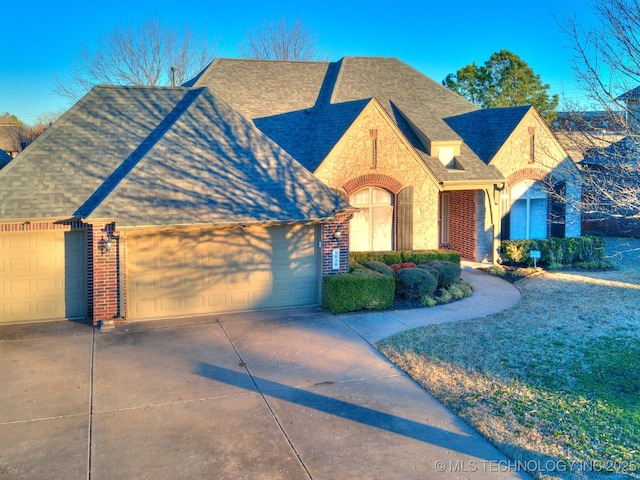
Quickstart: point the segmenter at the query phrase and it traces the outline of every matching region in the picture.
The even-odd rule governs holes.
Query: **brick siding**
[[[468,190],[464,191],[454,191],[450,192],[450,239],[449,248],[456,251],[460,252],[463,258],[470,260],[477,260],[476,256],[477,234],[477,191],[473,190]]]

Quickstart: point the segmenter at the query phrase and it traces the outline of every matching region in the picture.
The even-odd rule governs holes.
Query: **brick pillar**
[[[87,283],[89,298],[89,316],[95,326],[102,322],[111,324],[121,316],[119,310],[119,238],[113,223],[105,224],[100,223],[90,225],[87,231],[88,253],[88,279]],[[107,240],[111,240],[111,249],[107,251]]]
[[[337,219],[334,222],[323,224],[322,229],[322,276],[339,273],[348,273],[349,269],[349,221],[352,215],[337,215]],[[334,269],[334,249],[339,248],[339,268]],[[340,231],[339,238],[336,238],[335,231]]]

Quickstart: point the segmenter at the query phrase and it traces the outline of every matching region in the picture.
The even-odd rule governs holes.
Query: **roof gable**
[[[315,171],[370,100],[374,97],[428,165],[431,161],[431,142],[462,141],[462,136],[444,119],[477,111],[478,107],[398,59],[377,57],[345,57],[337,62],[292,62],[218,59],[193,81],[193,85],[207,85],[260,128],[264,132],[310,170]],[[492,180],[500,176],[478,158],[473,149],[463,145],[465,173],[455,177],[470,180]],[[434,164],[433,170],[440,181],[450,180],[450,172]]]
[[[161,87],[96,87],[29,148],[15,165],[11,164],[0,173],[0,185],[14,184],[17,188],[0,188],[0,214],[3,218],[54,217],[115,218],[121,226],[210,224],[307,221],[330,217],[348,205],[237,112],[203,88],[193,89]]]
[[[460,135],[464,141],[484,163],[488,165],[515,129],[532,107],[528,106],[483,109],[456,116],[445,118],[445,122]]]

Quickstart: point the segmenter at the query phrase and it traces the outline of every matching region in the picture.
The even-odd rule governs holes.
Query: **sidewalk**
[[[462,278],[474,284],[474,293],[471,297],[449,304],[424,309],[371,312],[359,312],[340,316],[344,321],[367,341],[372,344],[399,332],[412,328],[433,324],[477,318],[503,311],[517,304],[521,298],[520,291],[511,284],[497,277],[489,275],[476,269],[482,264],[463,263]]]
[[[506,457],[388,361],[369,344],[384,335],[423,324],[482,315],[517,301],[517,290],[505,282],[477,272],[465,271],[463,276],[476,284],[473,298],[433,309],[334,316],[317,308],[295,309],[126,324],[106,333],[72,321],[0,327],[0,477],[8,479],[176,479],[199,478],[224,479],[454,479],[458,476],[499,479],[529,478],[526,474],[509,470]]]

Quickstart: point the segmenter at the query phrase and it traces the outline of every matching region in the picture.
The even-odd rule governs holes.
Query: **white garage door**
[[[87,308],[85,261],[85,232],[57,232],[32,232],[4,233],[0,235],[0,323],[17,323],[68,318],[86,318]]]
[[[126,241],[128,300],[128,319],[134,320],[250,310],[319,304],[317,232],[315,226],[288,226],[267,228],[178,230],[150,232],[127,232]]]

